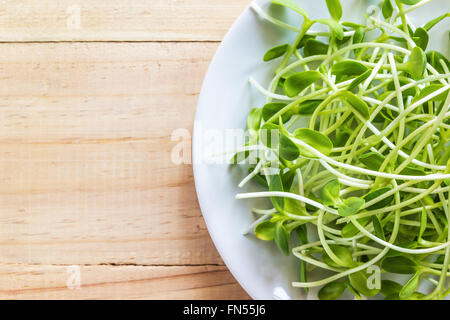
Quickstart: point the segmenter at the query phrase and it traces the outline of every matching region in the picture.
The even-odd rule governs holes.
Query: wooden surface
[[[50,1],[12,0],[2,2],[0,13],[0,183],[0,298],[105,299],[249,299],[225,267],[210,238],[197,203],[191,166],[171,163],[170,154],[176,142],[171,141],[171,133],[180,127],[191,131],[197,101],[203,77],[221,38],[247,4],[247,0],[135,0],[77,0]],[[73,268],[77,269],[78,285],[74,286],[69,283]]]

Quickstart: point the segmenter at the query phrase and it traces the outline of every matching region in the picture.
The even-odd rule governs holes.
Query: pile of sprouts
[[[384,0],[379,6],[383,16],[366,16],[367,24],[342,22],[342,8],[339,0],[325,0],[331,17],[314,20],[293,0],[272,0],[272,5],[280,5],[296,12],[303,19],[299,27],[290,25],[271,16],[254,2],[251,6],[259,17],[297,34],[292,44],[280,44],[266,52],[263,61],[277,60],[280,64],[267,87],[250,78],[250,83],[268,99],[265,105],[251,110],[247,122],[249,137],[244,146],[237,151],[232,160],[234,164],[247,164],[249,173],[238,186],[242,187],[251,181],[261,184],[263,191],[237,194],[237,199],[270,198],[272,208],[252,208],[258,219],[248,228],[261,240],[274,242],[285,255],[293,255],[300,260],[299,278],[293,280],[292,286],[305,289],[319,287],[319,299],[338,299],[347,289],[358,299],[382,294],[386,299],[444,299],[450,292],[446,279],[450,274],[450,230],[448,225],[450,210],[450,63],[443,53],[427,49],[430,30],[450,16],[446,13],[419,27],[412,24],[406,13],[419,9],[431,0]],[[388,280],[387,274],[406,274],[406,282]],[[307,280],[320,269],[324,278],[312,281]],[[318,24],[326,25],[328,31],[313,31],[312,27]],[[381,279],[372,276],[377,269],[381,272]]]

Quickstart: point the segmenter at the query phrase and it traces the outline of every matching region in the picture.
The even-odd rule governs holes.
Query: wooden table
[[[0,19],[0,185],[0,298],[177,299],[242,299],[249,298],[223,264],[208,234],[197,202],[191,165],[174,165],[170,160],[170,153],[175,143],[170,136],[177,127],[192,130],[195,109],[203,77],[221,38],[249,1],[245,0],[57,0],[2,0]]]

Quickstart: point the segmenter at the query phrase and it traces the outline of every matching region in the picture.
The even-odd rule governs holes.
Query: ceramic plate
[[[245,236],[241,233],[256,219],[250,210],[258,200],[235,200],[235,194],[258,188],[250,184],[242,189],[238,188],[238,182],[247,175],[245,168],[238,166],[231,167],[224,161],[224,157],[213,156],[219,151],[233,145],[235,129],[244,129],[249,111],[264,104],[265,98],[249,85],[248,78],[252,76],[266,87],[277,63],[263,63],[262,57],[269,48],[292,41],[295,34],[284,30],[260,18],[251,8],[247,8],[233,25],[218,49],[205,78],[200,96],[195,119],[193,141],[193,157],[195,181],[199,203],[210,234],[224,262],[237,280],[253,299],[314,299],[317,293],[311,290],[308,296],[300,289],[291,287],[291,281],[299,281],[299,260],[292,256],[285,258],[273,244],[258,240],[251,234]],[[369,6],[379,1],[345,0],[343,4],[343,21],[363,22],[363,15]],[[409,14],[414,25],[420,25],[443,12],[443,8],[448,7],[448,0],[436,0],[419,9],[420,14]],[[433,30],[429,47],[439,50],[448,56],[449,52],[448,42],[449,18]],[[301,23],[301,17],[278,6],[271,5],[268,0],[256,1],[264,10],[294,25]],[[296,1],[314,18],[329,16],[324,1]]]

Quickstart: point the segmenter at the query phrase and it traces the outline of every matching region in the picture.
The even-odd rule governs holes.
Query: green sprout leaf
[[[422,50],[426,50],[427,46],[428,46],[429,38],[428,32],[423,28],[420,27],[415,30],[413,38],[414,38],[414,41]]]
[[[309,35],[305,34],[299,43],[298,42],[297,49],[299,49],[303,48],[308,40],[312,40],[316,39],[316,36],[312,35]]]
[[[353,80],[347,88],[348,91],[352,91],[355,88],[360,84],[364,82],[370,76],[372,71],[370,70],[368,70],[366,71]]]
[[[264,121],[267,121],[287,105],[286,103],[273,102],[271,103],[267,103],[262,109],[262,117]],[[290,120],[290,119],[294,113],[295,112],[291,110],[287,112],[286,112],[282,115],[282,119],[283,123],[285,123]],[[274,120],[274,124],[278,124],[278,120]]]
[[[304,244],[308,243],[308,234],[306,225],[301,225],[296,229],[296,233],[301,243]]]
[[[344,292],[346,288],[346,287],[345,283],[335,281],[337,282],[332,282],[327,284],[320,289],[318,294],[318,298],[321,300],[335,300],[339,298]]]
[[[269,148],[275,148],[278,146],[279,140],[279,126],[271,123],[265,123],[261,128],[260,132],[259,130],[260,136],[260,140],[263,144]]]
[[[280,156],[285,159],[289,161],[293,161],[297,159],[300,155],[299,150],[297,146],[288,136],[284,134],[280,134],[280,146],[279,148]]]
[[[344,226],[341,231],[341,234],[343,238],[350,238],[356,235],[360,232],[358,228],[351,222],[350,222]],[[356,220],[364,227],[369,223],[370,219],[371,221],[370,217],[367,217]]]
[[[407,282],[403,287],[399,293],[400,300],[401,299],[406,299],[412,296],[418,287],[418,286],[420,282],[421,272],[416,272]]]
[[[442,84],[432,84],[430,85],[425,87],[416,95],[412,101],[412,103],[416,102],[438,90],[443,88],[445,86]],[[430,101],[444,101],[446,98],[450,89],[445,90],[445,91],[429,100]]]
[[[365,203],[364,199],[359,198],[355,197],[351,197],[346,199],[338,206],[338,212],[340,216],[346,217],[351,216],[358,213],[361,208],[364,204]]]
[[[300,103],[297,110],[297,113],[301,115],[312,115],[321,102],[323,102],[323,100],[317,100],[311,99],[313,100],[310,100]]]
[[[378,197],[391,190],[391,189],[392,188],[384,187],[371,192],[367,194],[363,197],[366,203]],[[394,198],[394,194],[374,204],[367,208],[365,209],[370,210],[374,210],[386,207],[391,204]]]
[[[372,215],[372,223],[374,227],[375,233],[377,237],[385,241],[386,240],[383,228],[380,220],[379,217],[374,215],[373,217]]]
[[[368,275],[365,269],[355,273],[353,273],[349,275],[349,279],[351,284],[357,291],[365,296],[370,297],[375,296],[379,291],[379,289],[371,289],[370,290],[369,285]]]
[[[440,73],[445,73],[445,71],[441,63],[441,61],[446,65],[449,70],[450,68],[450,62],[445,56],[440,53],[436,51],[429,51],[426,53],[426,57],[428,62],[432,66]]]
[[[363,100],[352,93],[348,91],[341,91],[337,94],[340,96],[348,103],[353,110],[357,112],[365,119],[369,119],[370,115],[369,108],[367,105]]]
[[[402,3],[408,5],[414,5],[420,2],[422,0],[398,0]]]
[[[286,228],[283,224],[281,220],[276,223],[274,234],[274,238],[275,242],[284,255],[289,256],[290,252],[289,247],[289,234]]]
[[[339,268],[340,267],[346,267],[350,268],[355,266],[356,262],[353,260],[351,251],[346,247],[342,246],[335,245],[331,245],[330,248],[340,261],[339,263],[330,258],[326,252],[323,253],[323,258],[324,262],[333,267]]]
[[[333,147],[333,144],[329,138],[323,134],[314,130],[306,128],[300,128],[295,130],[293,134],[295,138],[300,140],[312,147],[318,151],[325,155],[329,155]],[[314,158],[316,157],[313,153],[303,148],[299,148],[300,154],[306,157]]]
[[[324,186],[322,190],[321,197],[323,204],[328,206],[335,205],[339,202],[340,194],[340,185],[337,179],[333,179]]]
[[[385,296],[398,295],[402,288],[402,286],[396,282],[395,282],[391,280],[382,280],[381,282],[381,286],[380,293],[384,295]]]
[[[422,237],[427,227],[427,212],[425,208],[422,208],[421,216],[420,221],[420,227],[418,239],[422,239]]]
[[[345,199],[338,207],[338,214],[344,217],[350,216],[355,214],[358,213],[361,208],[365,203],[364,199],[363,199],[356,197],[352,197]]]
[[[284,44],[272,48],[267,51],[263,57],[263,60],[266,62],[275,59],[284,55],[288,50],[290,46],[288,45],[290,44]]]
[[[404,256],[396,256],[392,257],[388,257],[384,259],[383,260],[381,265],[384,270],[388,272],[399,274],[411,274],[415,273],[418,269],[419,267],[417,263],[409,258],[408,258]]]
[[[323,55],[327,54],[328,48],[328,44],[326,44],[320,41],[314,39],[310,39],[305,42],[303,50],[304,56],[307,57],[317,55]]]
[[[289,97],[292,97],[296,96],[308,87],[313,83],[321,79],[321,74],[317,71],[302,71],[304,72],[299,72],[292,75],[287,78],[284,84],[284,90]]]
[[[317,23],[327,25],[330,29],[330,30],[333,34],[338,40],[342,40],[344,36],[344,32],[342,27],[336,20],[330,19],[316,19],[318,20],[314,20],[313,23]]]
[[[336,75],[337,79],[341,79],[342,77],[347,76],[345,77],[359,76],[368,70],[368,68],[362,64],[358,62],[349,60],[350,61],[344,61],[338,62],[332,66],[331,70],[331,74]]]
[[[393,13],[393,7],[391,1],[392,0],[384,0],[382,6],[382,13],[384,18],[386,19],[391,17]]]
[[[434,19],[433,19],[424,25],[423,28],[424,29],[427,31],[429,31],[437,24],[446,18],[449,18],[450,16],[450,12],[448,12],[444,14]]]
[[[335,20],[338,21],[341,19],[342,15],[342,8],[341,4],[339,0],[326,0],[327,7],[331,17]]]
[[[376,152],[369,152],[362,155],[358,158],[368,169],[373,170],[375,171],[379,169],[384,161],[385,157],[382,155]]]
[[[398,64],[398,69],[408,72],[414,80],[418,80],[422,78],[427,62],[427,58],[424,52],[420,47],[416,46],[411,50],[411,54],[409,60],[405,63]]]
[[[275,225],[276,224],[272,222],[267,220],[259,223],[255,228],[255,235],[260,239],[266,241],[271,241],[274,239]]]
[[[282,181],[280,175],[270,175],[272,176],[268,176],[269,182],[269,190],[272,191],[278,191],[282,192],[284,191]],[[284,198],[282,197],[271,197],[271,200],[275,208],[280,212],[282,212],[284,207]]]
[[[251,110],[249,115],[247,119],[247,128],[250,132],[250,130],[258,131],[259,127],[260,127],[262,111],[260,108],[255,108]]]

